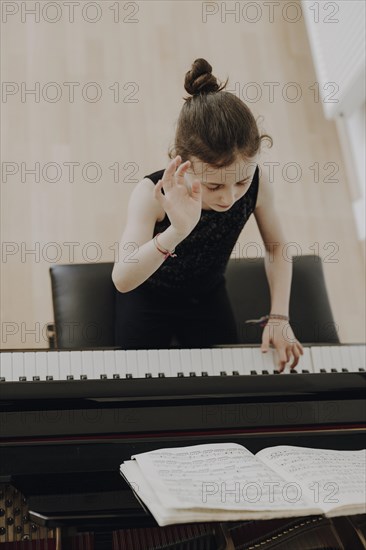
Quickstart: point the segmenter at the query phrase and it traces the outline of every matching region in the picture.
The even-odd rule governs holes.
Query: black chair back
[[[115,346],[114,326],[115,322],[115,299],[117,291],[111,278],[113,262],[58,265],[50,267],[52,295],[54,313],[55,347],[61,349],[105,348]],[[317,256],[293,256],[293,272],[290,305],[290,323],[295,335],[301,343],[340,343],[333,318],[325,283],[321,258]],[[229,259],[225,276],[229,295],[237,322],[240,342],[244,344],[260,344],[263,330],[259,325],[251,325],[244,322],[249,319],[256,319],[268,313],[270,308],[270,295],[264,265],[264,258]],[[172,346],[179,347],[179,342],[175,337],[172,342]]]

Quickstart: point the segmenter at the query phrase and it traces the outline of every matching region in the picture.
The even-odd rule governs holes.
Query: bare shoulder
[[[255,210],[260,209],[273,207],[274,198],[273,183],[274,182],[270,182],[268,175],[264,170],[259,167],[259,173],[258,192]]]
[[[254,210],[254,215],[265,246],[268,251],[273,243],[278,243],[285,242],[285,238],[280,217],[276,209],[274,193],[274,183],[270,181],[268,175],[260,171],[258,193],[256,206]]]
[[[134,210],[137,208],[147,211],[155,217],[156,221],[161,221],[165,216],[165,211],[155,197],[154,194],[155,184],[148,178],[143,178],[136,186],[133,191],[130,198],[130,207]]]

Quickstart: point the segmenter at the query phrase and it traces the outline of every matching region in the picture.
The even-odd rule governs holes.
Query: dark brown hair
[[[174,146],[169,149],[169,158],[173,158],[177,155],[181,156],[183,162],[196,156],[201,162],[206,163],[215,168],[227,167],[234,163],[237,157],[248,160],[255,156],[260,149],[262,139],[268,139],[273,146],[273,139],[266,134],[260,135],[256,121],[250,110],[243,101],[230,92],[222,91],[227,86],[228,78],[224,84],[219,85],[216,78],[212,73],[212,66],[204,59],[200,58],[195,60],[190,71],[186,72],[184,85],[185,89],[192,97],[186,97],[177,122]]]

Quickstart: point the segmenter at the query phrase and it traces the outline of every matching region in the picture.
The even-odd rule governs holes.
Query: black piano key
[[[80,380],[87,380],[88,378],[86,374],[81,374],[80,376]]]
[[[327,373],[326,369],[322,368],[320,368],[320,372],[323,373]]]
[[[272,372],[275,374],[280,374],[280,371],[277,369],[276,369]]]
[[[334,372],[335,373],[339,371],[335,368],[331,368],[331,372]]]
[[[0,382],[5,382],[5,380],[6,382],[5,377],[0,377]]]
[[[32,377],[33,381],[40,381],[40,376],[34,376]]]
[[[235,376],[239,376],[239,372],[237,370],[233,370],[235,371],[232,371],[232,374]]]
[[[298,374],[298,371],[294,368],[292,369],[290,369],[290,374]]]
[[[220,376],[227,376],[227,375],[226,371],[220,371]]]
[[[28,380],[27,379],[25,376],[20,376],[19,379],[19,381],[23,382]]]
[[[182,372],[178,372],[177,375],[177,377],[184,377],[184,373]]]
[[[53,376],[51,375],[47,375],[46,377],[46,381],[53,381]]]
[[[342,372],[348,372],[348,369],[346,368],[342,368]]]
[[[158,375],[159,378],[165,378],[165,373],[159,372]]]
[[[189,375],[191,377],[195,377],[196,375],[196,373],[194,372],[190,372]]]
[[[262,374],[269,374],[269,371],[267,370],[262,370]]]
[[[104,380],[107,379],[107,375],[105,374],[101,374],[100,377],[100,379]]]
[[[257,371],[253,370],[251,370],[250,373],[252,375],[257,375]]]
[[[113,374],[113,379],[120,379],[120,375],[118,374]]]
[[[74,380],[74,376],[72,375],[67,375],[66,379],[69,380]]]
[[[208,376],[208,372],[206,371],[202,371],[201,374],[202,376],[206,376],[207,377]]]
[[[302,373],[306,373],[306,374],[310,373],[310,371],[306,369],[302,369]]]
[[[365,372],[365,368],[360,367],[358,370],[360,372]]]
[[[152,378],[152,374],[150,373],[145,373],[145,378]]]
[[[126,379],[132,379],[133,377],[132,373],[126,373]]]

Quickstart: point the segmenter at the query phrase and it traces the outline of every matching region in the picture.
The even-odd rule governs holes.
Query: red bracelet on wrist
[[[158,233],[154,238],[153,240],[154,244],[158,251],[162,253],[164,255],[164,259],[166,259],[170,256],[171,257],[177,257],[177,255],[173,253],[175,252],[175,249],[171,250],[173,251],[170,251],[166,249],[162,249],[158,242],[157,237],[162,233]]]
[[[261,328],[267,325],[269,319],[276,319],[285,320],[289,322],[289,316],[282,315],[278,314],[268,314],[258,319],[254,319],[246,320],[245,323],[256,324],[260,324]]]

